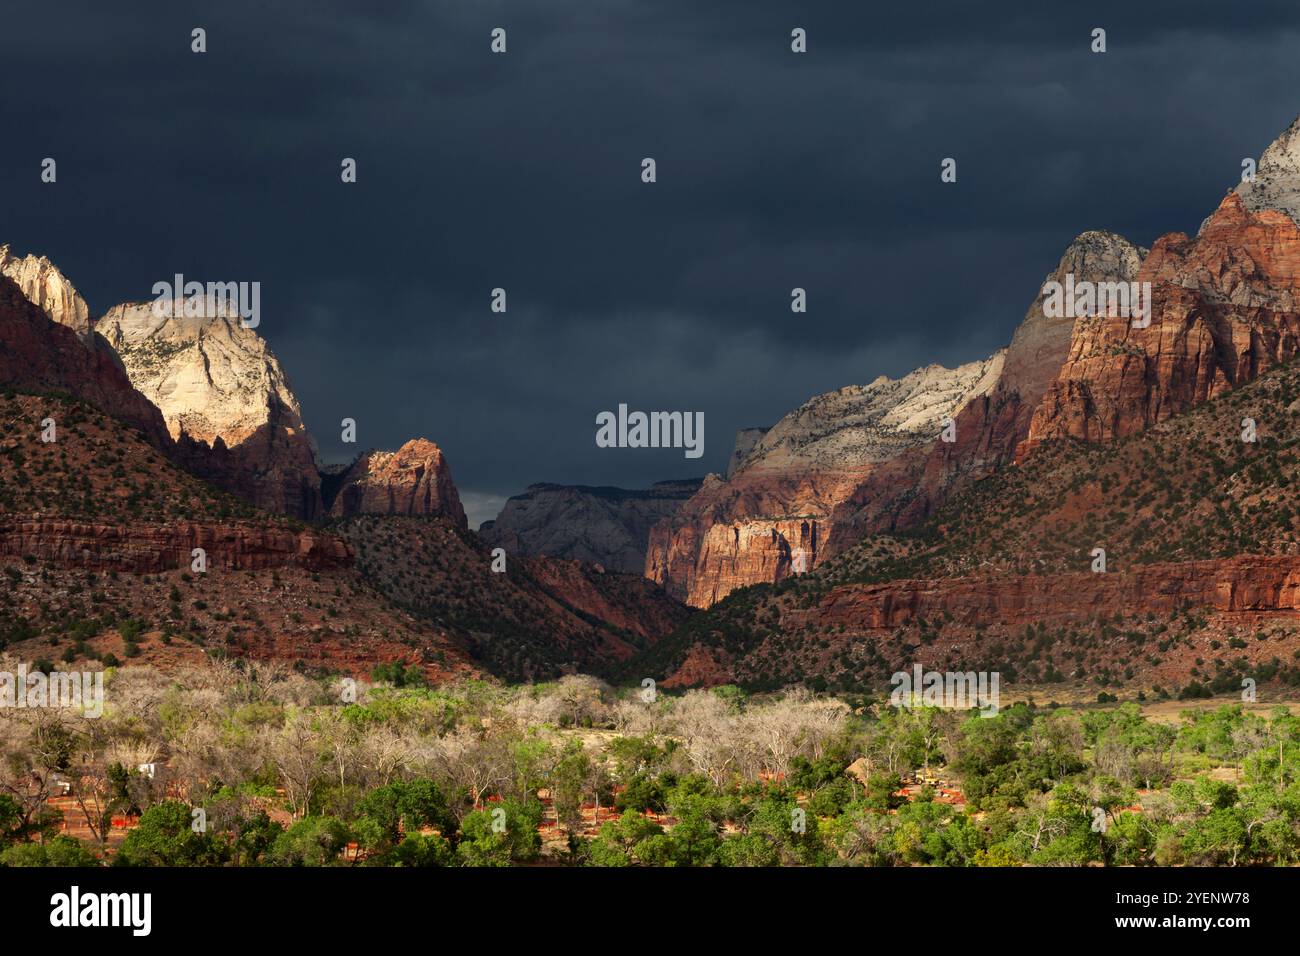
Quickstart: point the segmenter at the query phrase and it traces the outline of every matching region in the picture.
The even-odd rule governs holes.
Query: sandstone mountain
[[[87,343],[93,342],[92,324],[88,305],[72,284],[47,258],[30,255],[20,258],[13,256],[8,245],[0,245],[0,273],[14,281],[29,300],[58,323],[72,329]]]
[[[171,435],[179,442],[189,468],[269,511],[311,519],[323,513],[315,446],[304,425],[300,407],[278,362],[262,338],[218,305],[209,307],[204,318],[185,317],[180,306],[169,316],[158,315],[151,302],[115,306],[94,325],[120,356],[133,384],[162,411]]]
[[[8,587],[0,607],[0,645],[32,661],[55,653],[68,662],[135,658],[162,667],[230,654],[287,663],[313,674],[365,677],[378,665],[416,666],[430,681],[481,673],[476,660],[507,677],[548,677],[573,668],[598,669],[641,650],[680,624],[688,612],[645,578],[555,558],[510,556],[508,572],[493,573],[490,551],[470,533],[447,463],[434,443],[417,439],[395,452],[370,452],[339,474],[327,468],[332,504],[347,537],[297,521],[322,514],[315,454],[284,374],[264,343],[231,316],[200,320],[155,316],[150,305],[117,306],[84,338],[28,299],[33,296],[66,319],[88,313],[52,268],[26,259],[21,271],[29,290],[0,275],[0,566]],[[167,417],[128,380],[127,369],[167,412]],[[54,419],[57,441],[41,441],[45,419]],[[190,566],[200,548],[206,569]],[[360,566],[351,539],[365,550]]]
[[[660,678],[668,686],[732,683],[761,688],[797,683],[840,690],[886,687],[889,674],[918,662],[930,670],[997,670],[1005,679],[1092,685],[1093,693],[1116,689],[1157,695],[1197,685],[1239,692],[1243,679],[1300,681],[1300,514],[1293,491],[1300,479],[1300,363],[1292,361],[1245,385],[1124,439],[1099,444],[1070,438],[1044,443],[1025,461],[972,485],[905,536],[872,535],[805,575],[731,595],[628,663],[624,672]],[[1244,441],[1241,421],[1248,417],[1257,423],[1256,441]],[[1105,571],[1096,566],[1098,547],[1105,551]]]
[[[591,672],[628,657],[679,626],[688,612],[646,579],[561,559],[510,557],[506,572],[494,573],[489,550],[468,530],[449,473],[433,443],[414,441],[395,454],[364,457],[375,467],[358,478],[358,502],[406,509],[401,515],[363,515],[342,520],[339,533],[266,512],[187,473],[169,457],[175,451],[159,412],[131,388],[115,364],[97,378],[96,353],[26,300],[10,280],[0,279],[0,537],[0,570],[7,585],[0,606],[0,645],[31,661],[56,655],[69,662],[135,658],[164,668],[218,654],[288,663],[309,673],[366,677],[379,665],[415,666],[432,682],[489,671],[516,679],[549,677],[580,667]],[[109,407],[124,414],[147,412],[157,444],[105,411]],[[42,420],[57,422],[57,441],[41,441]],[[70,385],[98,398],[97,408],[70,394]],[[193,572],[194,549],[203,549],[206,570]]]
[[[171,441],[161,414],[145,397],[135,390],[110,348],[92,348],[67,325],[53,321],[47,313],[33,304],[19,287],[7,277],[0,276],[0,387],[29,392],[59,391],[68,393],[139,429],[157,449],[170,449]]]
[[[608,570],[639,574],[643,571],[651,527],[660,520],[671,516],[702,484],[697,480],[659,482],[644,490],[547,484],[533,484],[522,494],[509,499],[495,521],[484,523],[478,534],[487,545],[503,547],[508,553],[526,556],[546,555],[596,563]]]
[[[740,429],[736,435],[732,453],[724,476],[729,479],[745,462],[751,453],[769,429],[768,427],[750,427]]]
[[[186,318],[178,307],[173,318],[157,316],[150,303],[118,305],[97,321],[71,282],[44,256],[15,257],[7,246],[0,246],[0,274],[15,282],[25,297],[58,324],[73,330],[101,366],[118,365],[134,388],[160,411],[175,445],[172,454],[194,472],[268,510],[311,519],[323,514],[315,449],[285,375],[264,341],[223,307],[208,301],[204,318]]]
[[[1151,326],[1137,329],[1127,317],[1106,314],[1075,321],[1066,362],[1036,408],[1021,456],[1042,442],[1066,436],[1102,441],[1134,433],[1251,380],[1268,369],[1293,357],[1300,345],[1300,227],[1289,215],[1270,209],[1251,213],[1237,194],[1230,193],[1194,239],[1176,232],[1158,239],[1138,273],[1138,282],[1151,282],[1154,300]]]
[[[644,573],[675,596],[698,608],[708,606],[739,586],[774,581],[811,568],[824,559],[833,511],[877,469],[904,452],[936,440],[944,421],[994,386],[1004,362],[1002,353],[950,370],[933,364],[896,380],[883,376],[864,386],[851,386],[815,397],[758,436],[753,429],[738,437],[733,472],[725,479],[709,475],[697,493],[672,517],[662,520],[651,532]]]
[[[0,607],[0,645],[28,660],[59,658],[68,663],[133,659],[164,667],[212,656],[234,655],[281,662],[312,673],[368,677],[374,666],[398,662],[419,667],[431,681],[479,674],[462,645],[443,629],[398,608],[367,583],[355,566],[355,554],[341,537],[284,517],[272,516],[185,473],[129,426],[74,398],[18,392],[0,398],[0,565],[6,585]],[[48,415],[61,424],[56,443],[40,442],[40,420]],[[72,332],[38,315],[87,353]],[[193,564],[195,548],[203,548],[205,569],[197,572]],[[7,341],[12,324],[0,313],[0,335]]]
[[[1230,192],[1194,238],[1177,232],[1162,237],[1146,252],[1109,233],[1084,233],[1048,278],[1151,283],[1152,307],[1149,325],[1110,309],[1061,320],[1047,316],[1041,291],[1007,351],[998,383],[956,415],[957,440],[902,453],[874,472],[835,510],[828,558],[809,574],[735,594],[629,665],[682,683],[736,681],[762,686],[809,680],[817,686],[853,686],[907,661],[942,668],[984,667],[1046,681],[1087,679],[1104,688],[1148,682],[1239,688],[1242,677],[1300,682],[1298,630],[1290,625],[1300,602],[1300,515],[1294,506],[1300,385],[1295,359],[1300,347],[1300,232],[1291,198],[1297,167],[1297,124],[1265,152],[1259,181]]]
[[[1293,221],[1300,222],[1300,116],[1259,156],[1254,181],[1241,181],[1233,190],[1240,198],[1245,209],[1251,212],[1274,210],[1287,214]],[[1202,224],[1202,229],[1211,221],[1208,217]]]
[[[386,515],[442,515],[461,527],[467,527],[467,520],[445,458],[436,444],[422,438],[406,442],[395,452],[371,450],[361,455],[338,479],[338,485],[329,507],[329,514],[336,518],[359,514]]]
[[[933,442],[924,448],[904,453],[867,477],[836,509],[828,550],[841,551],[869,532],[914,527],[956,493],[1013,461],[1018,446],[1028,437],[1033,414],[1043,396],[1060,373],[1070,351],[1075,318],[1050,316],[1044,308],[1046,283],[1062,282],[1072,275],[1076,283],[1132,282],[1147,251],[1110,232],[1090,231],[1079,235],[1067,248],[1055,268],[1044,279],[1011,340],[995,385],[969,402],[955,416],[955,442]]]

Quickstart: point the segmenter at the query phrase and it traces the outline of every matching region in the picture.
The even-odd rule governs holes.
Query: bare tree
[[[676,702],[673,711],[674,725],[693,770],[708,777],[715,786],[720,786],[736,772],[744,749],[744,742],[739,733],[738,719],[733,713],[730,705],[710,691],[690,691]]]
[[[296,711],[289,716],[281,728],[265,728],[261,742],[261,748],[277,771],[292,813],[296,817],[302,817],[307,813],[322,775],[327,753],[312,724],[311,716],[303,711]]]

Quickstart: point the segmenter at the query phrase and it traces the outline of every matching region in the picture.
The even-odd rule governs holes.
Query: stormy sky
[[[737,427],[770,423],[814,394],[935,362],[950,365],[984,357],[1005,343],[1069,240],[1086,229],[1110,229],[1146,246],[1165,231],[1194,231],[1253,158],[1300,113],[1300,3],[1138,4],[795,3],[772,0],[490,0],[203,4],[45,0],[7,6],[0,35],[6,90],[0,101],[0,241],[56,261],[99,314],[181,271],[188,279],[261,282],[262,332],[286,369],[326,461],[350,459],[338,421],[355,417],[360,447],[392,447],[420,435],[443,446],[474,523],[494,513],[499,500],[536,481],[631,486],[723,470]],[[622,402],[634,409],[705,412],[705,453],[596,447],[595,415]],[[790,289],[807,288],[808,314],[790,312]],[[58,183],[40,183],[42,158],[58,160]],[[358,160],[358,183],[340,182],[342,158]],[[192,28],[207,29],[208,53],[191,53]],[[790,52],[792,28],[807,30],[808,53]],[[958,160],[957,183],[939,181],[944,157]],[[1092,28],[1107,30],[1107,53],[1090,52]],[[642,158],[656,159],[658,182],[641,183]],[[507,313],[489,310],[494,287],[507,289]],[[507,54],[488,48],[495,27],[507,30]]]

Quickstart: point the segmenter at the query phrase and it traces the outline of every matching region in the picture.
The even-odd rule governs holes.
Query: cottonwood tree
[[[788,775],[791,761],[800,752],[799,743],[804,731],[801,719],[803,709],[801,700],[785,699],[769,705],[749,711],[743,721],[746,729],[761,747],[765,755],[764,763],[767,769],[777,776],[784,777]]]
[[[1032,725],[1029,744],[1031,753],[1042,758],[1051,771],[1053,779],[1060,779],[1081,767],[1084,742],[1084,728],[1077,715],[1072,712],[1061,710],[1036,719]]]
[[[550,741],[535,734],[524,734],[512,742],[510,749],[512,762],[515,796],[521,801],[527,800],[546,782],[556,762],[556,756]]]
[[[109,763],[108,748],[112,733],[111,724],[103,720],[86,720],[78,730],[70,793],[82,814],[94,840],[99,845],[101,853],[106,852],[112,813],[127,801],[128,795],[123,785],[126,774],[125,768]]]
[[[1065,836],[1078,823],[1062,813],[1048,794],[1037,794],[1030,798],[1027,808],[1020,818],[1018,827],[1011,839],[1020,851],[1023,859],[1029,859],[1056,840]]]
[[[294,817],[300,818],[306,815],[323,774],[328,753],[314,727],[311,714],[303,711],[294,711],[287,716],[282,727],[266,729],[260,742],[262,751],[274,767],[285,790],[285,796]]]
[[[331,776],[341,792],[345,789],[351,776],[357,785],[361,783],[358,772],[362,761],[362,749],[359,743],[358,727],[336,710],[327,710],[317,714],[312,727],[326,756],[326,761],[331,771]]]
[[[584,797],[588,794],[592,777],[592,761],[580,742],[569,739],[550,776],[550,792],[558,824],[563,827],[571,834],[581,825]]]
[[[683,750],[693,770],[706,776],[715,787],[721,787],[736,771],[745,746],[745,740],[731,706],[710,691],[689,691],[676,702],[673,711],[675,729],[682,740]]]
[[[904,710],[899,717],[899,723],[911,750],[919,753],[924,772],[928,777],[931,760],[941,755],[943,751],[941,745],[953,734],[960,719],[956,712],[932,707],[918,707]]]
[[[845,733],[846,723],[850,710],[844,702],[834,699],[823,698],[810,701],[804,706],[801,722],[803,730],[802,744],[811,760],[816,761],[822,759],[831,745],[842,739]]]
[[[608,689],[608,685],[596,678],[586,675],[565,675],[557,684],[556,692],[562,704],[562,713],[571,720],[573,726],[590,726],[603,718],[604,704],[604,696]]]
[[[635,694],[629,699],[620,699],[609,706],[609,717],[616,732],[626,736],[661,737],[669,733],[674,725],[672,698],[658,694],[653,701],[645,701]]]
[[[19,710],[0,708],[0,742],[4,758],[0,763],[0,792],[13,799],[17,817],[13,830],[16,834],[25,835],[47,831],[57,825],[57,816],[46,804],[54,792],[57,778],[70,770],[74,751],[74,737],[67,723],[67,715],[60,711],[40,708]]]
[[[907,738],[907,729],[904,716],[899,710],[891,708],[883,712],[878,720],[867,732],[866,749],[868,758],[873,766],[881,766],[892,775],[898,775],[915,766],[909,758],[911,746]]]
[[[549,693],[534,687],[520,688],[516,696],[506,704],[505,710],[517,724],[528,727],[551,726],[559,726],[565,709],[565,704],[557,694]]]
[[[390,726],[379,726],[367,730],[359,740],[360,759],[375,785],[385,786],[402,776],[413,775],[419,753],[412,740],[402,735]]]
[[[481,728],[462,727],[439,740],[434,750],[434,758],[443,777],[452,783],[453,788],[465,788],[475,810],[479,809],[487,796],[500,792],[512,781],[513,765],[510,750],[510,739],[503,733]]]
[[[1143,720],[1139,723],[1126,726],[1113,725],[1104,731],[1094,746],[1093,765],[1099,773],[1114,777],[1130,785],[1139,785],[1148,790],[1168,783],[1173,777],[1173,749],[1177,735],[1173,728]]]

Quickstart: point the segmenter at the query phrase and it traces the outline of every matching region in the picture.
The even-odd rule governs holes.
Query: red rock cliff
[[[851,386],[813,398],[760,435],[743,435],[728,478],[709,476],[695,495],[674,515],[652,528],[646,558],[646,576],[666,587],[670,594],[694,606],[707,607],[738,587],[777,580],[814,568],[823,558],[832,512],[871,474],[905,450],[922,445],[938,434],[942,421],[992,385],[1001,367],[1002,355],[951,370],[931,365],[895,381],[883,376],[866,386]]]
[[[18,286],[8,278],[0,275],[0,384],[21,391],[60,391],[69,393],[96,406],[108,414],[139,429],[156,448],[170,451],[172,442],[161,412],[133,387],[113,350],[100,338],[97,347],[89,347],[72,328],[53,321],[48,314],[29,301]]]
[[[44,562],[152,574],[171,568],[189,568],[193,549],[202,547],[206,554],[209,569],[252,570],[285,567],[325,570],[350,566],[353,554],[346,542],[332,535],[245,523],[201,523],[197,522],[106,524],[29,516],[0,515],[0,555],[15,557],[33,556]]]
[[[1287,214],[1269,209],[1249,213],[1236,193],[1229,194],[1195,239],[1175,232],[1156,241],[1136,280],[1152,283],[1153,311],[1149,328],[1135,328],[1127,317],[1117,315],[1078,319],[1074,326],[1068,355],[1057,378],[1049,387],[1034,414],[1028,435],[1016,454],[1029,455],[1040,442],[1068,436],[1097,442],[1132,434],[1255,378],[1268,368],[1294,357],[1300,344],[1300,311],[1296,308],[1300,286],[1300,229]]]
[[[442,515],[467,528],[467,520],[452,478],[448,463],[437,445],[425,439],[415,439],[404,444],[396,452],[370,451],[360,456],[346,474],[330,509],[331,517],[344,517],[357,514],[400,515]]]

